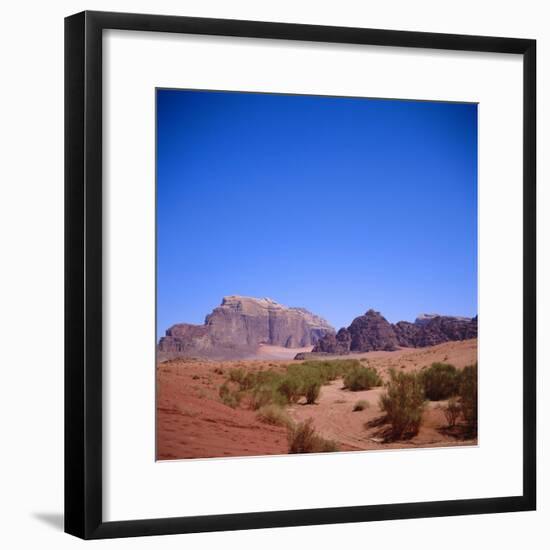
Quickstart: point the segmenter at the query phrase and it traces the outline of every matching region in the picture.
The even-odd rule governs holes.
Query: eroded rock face
[[[164,358],[180,356],[195,356],[228,358],[242,356],[254,352],[260,344],[266,344],[294,348],[312,346],[324,337],[334,333],[334,329],[322,318],[302,308],[286,307],[268,298],[261,299],[238,296],[228,296],[223,298],[221,305],[206,316],[205,325],[177,324],[166,331],[166,335],[160,339],[158,347],[159,357]]]
[[[349,327],[340,329],[336,335],[327,335],[314,346],[313,353],[322,352],[336,354],[343,354],[351,352],[366,352],[378,350],[392,351],[396,349],[401,345],[393,327],[379,312],[370,309],[365,314],[354,319]]]
[[[417,347],[415,346],[411,346],[411,343],[415,341],[419,334],[421,330],[420,326],[415,323],[411,323],[406,321],[400,321],[393,326],[399,345],[403,347]]]
[[[351,335],[350,351],[362,352],[366,352],[378,350],[393,351],[397,348],[399,344],[392,325],[378,312],[371,309],[362,316],[355,318],[348,329]]]
[[[471,339],[477,337],[477,316],[471,319],[446,316],[438,316],[431,319],[427,323],[416,324],[419,329],[417,334],[409,339],[409,347],[424,347],[439,344],[444,342]]]
[[[351,352],[364,352],[381,350],[392,351],[400,347],[426,347],[450,341],[466,340],[477,337],[477,317],[471,318],[444,316],[436,314],[425,314],[418,317],[415,323],[401,321],[395,324],[391,324],[378,312],[370,310],[364,315],[356,318],[349,327],[341,329],[336,336],[328,335],[318,342],[313,349],[313,353],[318,352],[334,354],[341,354]],[[346,338],[337,339],[339,334],[347,334]],[[345,344],[349,337],[349,344],[346,350]]]
[[[315,344],[313,351],[319,353],[331,353],[344,354],[350,352],[351,338],[351,333],[345,328],[341,328],[337,334],[331,333],[326,335]]]

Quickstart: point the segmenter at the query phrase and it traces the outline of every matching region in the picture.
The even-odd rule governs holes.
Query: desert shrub
[[[361,361],[367,361],[364,357],[362,360],[354,359],[339,359],[328,361],[326,361],[332,364],[338,369],[340,374],[344,373],[348,370],[356,367],[361,365]]]
[[[320,392],[322,386],[341,376],[345,376],[353,370],[368,371],[361,366],[360,361],[353,359],[322,361],[315,360],[305,361],[300,364],[288,365],[286,374],[279,384],[279,391],[284,394],[289,402],[297,402],[301,396],[305,397],[307,403],[312,404],[318,399]],[[374,369],[369,369],[369,374],[372,378],[371,370],[375,373]],[[376,380],[379,381],[379,379],[376,374]]]
[[[396,372],[395,370],[390,370],[390,380],[388,384],[386,393],[380,397],[380,409],[386,413],[387,418],[391,425],[391,432],[392,438],[396,439],[404,437],[411,437],[417,434],[422,420],[422,416],[425,405],[425,399],[424,390],[420,375],[413,373]]]
[[[233,409],[235,409],[239,406],[240,402],[239,397],[238,399],[238,394],[234,393],[227,393],[229,394],[223,396],[222,399],[222,403]]]
[[[284,376],[283,374],[270,369],[271,370],[262,371],[255,373],[253,381],[252,389],[259,386],[264,385],[270,385],[277,386],[280,382]]]
[[[314,403],[318,398],[322,386],[339,377],[344,376],[353,369],[362,369],[358,360],[332,360],[330,361],[307,361],[298,365],[290,365],[287,370],[287,376],[291,377],[298,381],[295,383],[299,396],[305,396],[307,403]]]
[[[220,386],[219,393],[222,403],[232,408],[235,408],[239,406],[242,397],[242,393],[237,390],[233,389],[226,383],[225,383]]]
[[[297,365],[289,365],[287,368],[287,372],[286,376],[292,377],[298,380],[302,383],[308,379],[316,379],[325,384],[329,380],[327,373],[324,369],[310,363],[305,362]]]
[[[477,432],[478,400],[478,382],[477,363],[474,365],[465,367],[462,371],[460,377],[459,391],[461,411],[467,426],[472,432]]]
[[[338,445],[336,441],[332,440],[330,440],[319,437],[319,450],[312,452],[336,452],[340,450]]]
[[[222,400],[224,396],[232,392],[227,382],[225,382],[220,386],[219,391],[219,395]]]
[[[370,405],[368,401],[364,400],[360,400],[355,403],[355,404],[353,408],[353,412],[358,412],[370,407]]]
[[[342,359],[338,360],[327,361],[330,369],[334,369],[334,375],[330,378],[332,380],[340,376],[345,376],[349,371],[362,366],[360,361],[356,359]]]
[[[229,371],[229,380],[236,383],[240,384],[246,375],[244,369],[240,368],[234,368]]]
[[[229,371],[229,377],[226,381],[220,388],[220,395],[224,400],[223,392],[226,396],[225,398],[228,402],[232,399],[227,396],[227,391],[224,386],[229,388],[235,386],[239,389],[236,391],[241,399],[244,395],[249,396],[252,409],[258,409],[263,406],[272,403],[281,405],[287,404],[287,400],[283,395],[278,392],[278,386],[283,375],[272,370],[256,372],[248,372],[244,369],[240,368],[236,368]]]
[[[458,393],[460,373],[453,365],[442,363],[433,363],[430,367],[422,371],[421,375],[421,379],[424,386],[424,390],[426,398],[432,401],[438,401],[446,399]]]
[[[373,387],[381,385],[382,381],[376,370],[372,367],[353,367],[344,375],[344,387],[352,391],[368,390]]]
[[[300,375],[306,374],[313,374],[319,377],[324,384],[346,374],[350,369],[360,367],[361,365],[359,361],[354,359],[339,359],[334,360],[311,360],[305,361],[301,364],[297,365],[291,365],[287,368],[289,373],[296,373]]]
[[[443,411],[449,427],[453,428],[456,424],[461,412],[461,405],[456,397],[451,397],[448,401],[446,405],[443,409]]]
[[[276,405],[270,404],[271,405],[266,405],[260,408],[257,413],[257,418],[262,422],[267,424],[286,427],[290,428],[294,425],[291,419],[282,407]]]
[[[300,398],[302,394],[302,381],[298,376],[286,375],[279,384],[278,389],[281,394],[285,396],[289,403],[296,403]]]
[[[312,404],[318,399],[322,385],[327,383],[329,379],[327,371],[322,368],[309,364],[301,364],[288,367],[287,373],[284,379],[280,382],[279,390],[283,392],[288,396],[290,393],[290,401],[294,402],[298,401],[301,396],[305,397],[307,403]]]
[[[252,372],[248,372],[244,369],[240,368],[235,368],[237,369],[232,369],[229,373],[229,380],[238,384],[239,384],[241,390],[245,391],[253,388],[257,383],[258,374]]]
[[[288,433],[289,450],[289,454],[306,453],[334,452],[338,450],[338,446],[334,441],[325,439],[318,435],[312,425],[312,419],[309,419],[291,428]]]
[[[266,383],[254,388],[251,398],[252,409],[257,410],[266,405],[273,404],[281,406],[289,404],[284,395],[279,392],[277,386],[273,384],[268,384]]]
[[[263,371],[249,372],[242,368],[234,368],[230,370],[226,384],[237,386],[240,394],[249,396],[252,408],[256,410],[264,406],[271,404],[282,406],[298,402],[303,396],[308,404],[312,404],[319,398],[321,387],[340,376],[345,376],[350,370],[363,368],[358,360],[340,360],[320,361],[312,360],[297,364],[288,365],[285,372],[279,372],[272,369]],[[227,389],[221,390],[225,394],[225,399],[228,403],[234,400],[228,395]]]
[[[309,378],[304,381],[304,393],[306,400],[307,404],[313,404],[318,399],[320,392],[321,387],[321,383],[319,379],[313,378]]]

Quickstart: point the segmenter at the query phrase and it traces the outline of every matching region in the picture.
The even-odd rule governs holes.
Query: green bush
[[[365,367],[357,366],[359,367],[354,367],[348,370],[344,377],[344,388],[354,391],[368,390],[373,387],[382,385],[382,381],[376,370],[372,367]]]
[[[288,402],[284,395],[279,392],[277,386],[273,384],[266,384],[254,388],[251,399],[252,409],[257,410],[266,405],[273,404],[281,406],[286,406]]]
[[[276,405],[270,404],[262,407],[258,410],[257,417],[260,421],[267,424],[286,427],[290,428],[294,425],[291,419],[282,407]]]
[[[256,385],[258,376],[255,372],[248,372],[241,368],[236,369],[232,369],[229,373],[229,380],[238,384],[239,384],[241,390],[245,391],[251,389]]]
[[[387,419],[391,425],[391,434],[393,439],[398,439],[404,437],[411,437],[417,434],[420,426],[425,405],[425,398],[423,385],[420,376],[415,373],[396,372],[393,368],[390,372],[390,380],[388,384],[386,393],[380,397],[380,409],[386,413]]]
[[[453,365],[441,363],[434,363],[429,367],[421,372],[421,379],[424,386],[424,390],[426,398],[432,401],[438,401],[446,399],[458,393],[459,385],[460,373]]]
[[[302,382],[298,376],[286,375],[280,382],[278,386],[278,391],[283,394],[289,403],[295,403],[299,400],[302,395]]]
[[[370,405],[368,401],[364,400],[360,400],[355,403],[355,404],[353,408],[353,412],[358,412],[370,407]]]
[[[301,376],[308,373],[310,374],[314,374],[322,380],[322,384],[325,384],[341,376],[344,376],[350,369],[360,367],[361,365],[359,361],[354,359],[338,359],[334,360],[328,360],[324,361],[320,360],[309,360],[297,365],[290,365],[288,368],[288,373],[293,373]]]
[[[307,361],[298,365],[291,365],[287,368],[287,372],[279,385],[279,389],[287,398],[291,402],[297,402],[300,397],[305,397],[307,403],[312,404],[318,399],[322,385],[328,384],[332,380],[338,377],[350,365],[349,361]]]
[[[289,450],[289,454],[308,453],[334,452],[339,450],[337,445],[334,441],[325,439],[318,435],[312,425],[312,419],[309,419],[291,428],[288,433]]]
[[[358,360],[343,360],[317,361],[305,361],[300,364],[294,364],[286,366],[286,372],[279,372],[271,369],[263,371],[249,372],[242,368],[231,369],[225,385],[229,384],[237,386],[240,393],[239,400],[244,395],[249,395],[252,408],[256,410],[266,405],[273,404],[281,406],[298,402],[303,396],[308,404],[315,403],[319,397],[322,386],[340,376],[344,376],[352,370],[364,370]],[[227,389],[219,389],[226,396],[221,398],[230,404],[235,400],[229,395]]]
[[[222,403],[232,408],[237,408],[241,402],[242,394],[240,391],[232,389],[226,381],[221,387],[220,385],[219,393]]]
[[[254,377],[252,380],[253,384],[251,386],[252,389],[258,386],[263,385],[272,385],[276,386],[280,381],[283,377],[283,374],[272,370],[267,370],[265,371],[261,371],[256,373],[252,373]]]
[[[327,380],[322,372],[317,370],[313,367],[308,366],[304,367],[301,364],[298,369],[290,368],[287,373],[280,382],[278,387],[279,391],[287,398],[289,402],[297,402],[301,397],[305,397],[307,404],[313,404],[319,397],[321,386],[327,382]]]
[[[465,367],[462,371],[460,377],[459,391],[461,411],[467,426],[473,433],[477,433],[478,403],[478,382],[477,363],[474,365]]]
[[[304,381],[304,393],[306,400],[307,404],[313,404],[318,398],[320,394],[321,384],[321,380],[314,378],[309,378]]]
[[[451,397],[448,401],[446,405],[443,409],[444,414],[448,424],[448,427],[453,428],[456,424],[461,412],[461,405],[456,397]]]
[[[240,384],[243,379],[245,378],[246,374],[243,368],[235,368],[235,369],[231,369],[229,372],[229,380],[233,382],[238,383]]]

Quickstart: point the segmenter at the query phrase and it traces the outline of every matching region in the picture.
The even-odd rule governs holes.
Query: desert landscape
[[[156,92],[157,123],[156,290],[156,459],[172,460],[477,445],[478,231],[478,116],[477,103],[429,101],[273,93],[158,88]]]
[[[156,371],[157,389],[157,460],[164,460],[285,454],[477,445],[477,317],[469,318],[430,314],[419,315],[414,322],[389,323],[380,313],[370,309],[336,332],[323,318],[301,308],[288,308],[269,298],[226,296],[200,326],[182,323],[170,327],[158,342]]]

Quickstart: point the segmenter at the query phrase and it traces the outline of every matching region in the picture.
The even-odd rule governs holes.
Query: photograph
[[[518,4],[467,1],[450,12],[431,0],[380,2],[207,0],[179,2],[30,2],[3,4],[3,113],[3,270],[2,437],[2,549],[30,550],[94,550],[234,550],[331,550],[343,544],[414,550],[464,550],[486,540],[498,550],[542,549],[550,531],[550,475],[540,475],[550,443],[550,317],[550,214],[550,186],[540,174],[550,177],[550,108],[540,109],[541,98],[550,96],[550,29],[547,4],[531,0]]]
[[[156,88],[156,361],[155,368],[156,461],[196,459],[478,446],[478,103],[463,102],[187,89]]]

